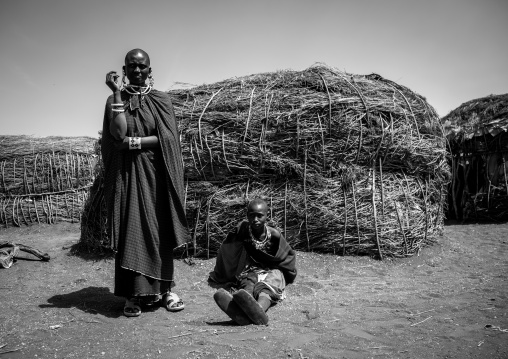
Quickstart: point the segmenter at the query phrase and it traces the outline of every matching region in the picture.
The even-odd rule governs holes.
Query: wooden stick
[[[307,196],[306,183],[307,163],[307,148],[305,151],[304,157],[305,155],[304,168],[303,186],[304,192],[304,201],[305,221],[305,230],[307,242],[307,249],[310,253],[310,242],[308,232],[308,217]]]
[[[0,355],[8,353],[15,352],[21,350],[21,348],[14,348],[12,349],[8,349],[2,350],[0,351]]]
[[[273,197],[271,194],[270,199],[270,220],[274,219],[273,218],[273,210],[272,212],[273,206]]]
[[[23,205],[21,201],[22,200],[18,201],[18,205],[22,215],[23,219],[25,223],[26,224],[28,225],[29,224],[27,219],[23,210]]]
[[[222,134],[221,138],[223,154],[226,166],[229,172],[232,173],[231,169],[230,169],[228,161],[226,155],[225,144],[224,133],[224,129],[222,129]]]
[[[326,165],[325,148],[324,131],[322,127],[321,120],[319,114],[317,114],[319,125],[321,137],[322,150],[323,164],[323,173],[325,173],[326,169]]]
[[[487,209],[490,209],[490,201],[491,185],[491,181],[488,175],[487,174],[488,183],[487,204]]]
[[[375,162],[373,162],[372,169],[372,199],[373,213],[374,223],[375,235],[376,245],[377,247],[380,260],[383,260],[383,255],[381,249],[381,247],[379,242],[379,238],[377,224],[377,217],[375,201]]]
[[[38,183],[37,168],[37,164],[38,154],[35,154],[34,161],[34,167],[33,172],[32,183],[33,193],[37,193],[36,184],[37,181]]]
[[[16,159],[14,159],[13,162],[13,183],[15,186],[16,180]]]
[[[53,207],[52,198],[52,194],[50,194],[47,196],[48,200],[48,205],[50,217],[50,224],[54,224],[55,222],[55,218],[56,212]]]
[[[287,233],[287,195],[287,180],[285,184],[284,199],[284,236],[286,240],[288,240]]]
[[[330,93],[326,82],[323,76],[320,73],[320,76],[322,80],[326,90],[328,97],[329,103],[328,101],[329,117],[329,135],[331,138],[332,128],[332,101]]]
[[[429,316],[429,317],[419,322],[415,323],[411,325],[410,326],[412,327],[422,323],[432,318],[432,316]]]
[[[360,233],[358,219],[358,213],[357,209],[356,196],[355,191],[356,191],[354,183],[354,180],[351,184],[352,186],[353,202],[354,206],[355,218],[357,233],[358,240],[357,253],[358,254],[360,250]]]
[[[347,196],[345,188],[345,186],[342,186],[344,197],[344,213],[345,217],[344,222],[343,241],[342,239],[343,248],[342,255],[345,256],[346,239],[345,241],[347,230],[348,221],[347,208]]]
[[[202,164],[201,159],[199,153],[199,151],[195,137],[194,138],[194,142],[196,150],[196,154],[198,158],[199,165],[201,168],[201,172],[203,177],[205,181],[207,180],[203,165]],[[200,139],[201,141],[201,138]]]
[[[24,193],[29,193],[27,177],[26,168],[26,159],[27,158],[23,157],[23,185]]]
[[[57,190],[55,184],[55,180],[53,174],[54,171],[53,170],[55,165],[54,164],[54,158],[50,155],[48,155],[49,161],[49,166],[50,184],[50,191],[52,192],[56,192]],[[54,152],[53,155],[54,157]]]
[[[7,191],[6,185],[5,182],[5,168],[6,162],[5,160],[0,163],[0,166],[2,174],[2,178],[3,192],[6,193]]]
[[[212,195],[208,201],[207,207],[207,211],[205,225],[205,231],[207,246],[207,259],[211,258],[210,257],[210,242],[209,225],[210,209],[212,200],[213,200],[214,195]]]
[[[30,197],[28,198],[35,197],[39,197],[48,195],[53,194],[53,195],[64,194],[72,194],[84,191],[86,191],[91,187],[87,185],[79,188],[52,192],[47,192],[34,194],[34,193],[16,195],[16,197],[24,198],[25,197]]]
[[[187,178],[186,183],[184,197],[184,209],[186,212],[187,207],[187,203],[188,189],[188,180]]]
[[[40,220],[37,208],[37,203],[35,198],[34,197],[33,202],[34,206],[37,220],[38,224],[40,224]]]
[[[424,201],[425,221],[424,240],[423,238],[424,243],[425,243],[427,239],[428,223],[428,211],[427,204],[428,186],[426,182],[425,185],[426,183],[425,192],[418,178],[416,178],[418,184],[421,192],[422,192],[422,196]]]
[[[4,223],[4,227],[6,228],[8,227],[7,222],[7,218],[6,210],[7,203],[4,207],[4,203],[8,202],[4,198],[0,197],[0,220]]]
[[[300,133],[299,118],[300,117],[296,115],[296,128],[297,132],[296,147],[296,158],[298,158],[299,151]]]
[[[264,144],[266,133],[268,127],[269,121],[269,114],[271,105],[274,96],[272,92],[271,95],[269,102],[267,99],[268,99],[268,94],[265,95],[265,116],[264,120],[265,123],[262,122],[262,128],[260,132],[259,145],[260,150],[263,150],[267,147]]]
[[[358,144],[358,148],[355,161],[355,164],[358,164],[358,162],[362,147],[363,135],[362,117],[360,117],[359,120],[359,132],[360,132]]]
[[[506,191],[506,195],[508,195],[508,181],[506,167],[506,163],[505,159],[504,154],[502,154],[503,164],[504,178]]]
[[[407,241],[404,230],[403,226],[399,213],[398,207],[398,203],[395,203],[395,210],[397,217],[399,225],[403,239],[406,255],[408,254],[408,248]]]
[[[216,176],[215,176],[213,164],[213,159],[212,152],[208,144],[207,137],[205,134],[204,138],[206,147],[207,147],[209,154],[210,160],[210,164],[212,173],[212,177],[215,179]]]
[[[78,166],[77,173],[77,183],[80,183],[81,181],[81,156],[79,155],[76,156],[77,160],[77,164]]]
[[[200,175],[200,172],[198,168],[196,160],[193,153],[193,148],[192,141],[189,141],[189,152],[192,158],[193,163],[195,168],[198,175]]]
[[[247,182],[245,193],[245,201],[248,202],[248,195],[249,191],[250,179],[248,179]]]
[[[254,87],[251,92],[249,108],[248,115],[246,123],[245,132],[242,140],[242,144],[241,147],[243,151],[243,148],[248,131],[251,115],[253,98],[255,87]]]
[[[375,154],[373,158],[374,163],[378,157],[379,152],[384,140],[385,133],[384,128],[384,121],[380,116],[379,120],[381,121],[381,129],[382,131],[381,138],[377,147]]]
[[[198,207],[196,210],[196,219],[194,227],[192,239],[193,245],[193,254],[195,258],[197,251],[196,237],[197,233],[197,229],[199,221],[199,218],[201,206],[201,201],[198,202]]]
[[[65,154],[66,168],[66,180],[67,184],[66,186],[67,188],[71,188],[72,187],[71,174],[71,169],[69,163],[69,154],[67,153]]]
[[[366,102],[362,94],[359,89],[350,82],[346,77],[342,76],[341,76],[357,93],[361,100],[365,108],[366,115],[368,124],[370,125],[371,124],[369,107],[368,107]],[[362,144],[363,130],[361,124],[361,117],[360,120],[360,124],[359,122],[360,128],[359,148],[356,159],[357,164],[358,160]]]
[[[409,102],[404,94],[398,89],[394,86],[390,84],[389,85],[393,88],[403,97],[405,101],[408,106],[413,118],[418,136],[419,140],[421,140],[421,136],[419,130],[418,124],[416,118],[416,117]]]
[[[29,197],[27,200],[28,206],[27,204],[28,209],[27,207],[28,213],[28,217],[30,221],[30,223],[33,223],[34,222],[32,216],[31,209],[33,202]]]
[[[61,191],[63,189],[62,176],[62,170],[61,172],[62,167],[61,160],[59,155],[56,155],[56,159],[58,159],[58,167],[60,170],[61,171],[57,171],[56,174],[57,182],[59,191]]]
[[[15,226],[20,226],[17,223],[15,216],[15,202],[17,198],[18,197],[14,197],[13,199],[12,206],[12,211],[11,209],[12,215],[12,222],[13,222]],[[7,203],[8,205],[8,202]]]
[[[201,148],[203,149],[202,139],[201,122],[203,116],[207,108],[213,99],[223,88],[220,88],[219,90],[212,94],[212,95],[203,109],[203,110],[198,120],[198,132],[200,139]]]
[[[379,158],[379,162],[380,180],[381,194],[382,216],[383,224],[385,220],[385,210],[384,203],[385,201],[384,196],[383,177],[382,162],[383,162],[381,158]]]

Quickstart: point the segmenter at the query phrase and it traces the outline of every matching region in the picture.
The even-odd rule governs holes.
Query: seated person
[[[286,284],[292,283],[297,275],[296,266],[296,254],[278,230],[266,224],[268,208],[267,203],[261,199],[254,199],[247,206],[247,219],[239,224],[234,232],[230,233],[221,245],[217,257],[214,271],[210,273],[210,280],[220,284],[231,283],[235,289],[231,293],[222,288],[214,294],[214,299],[220,308],[234,321],[241,326],[253,323],[257,325],[268,325],[268,319],[266,312],[270,307],[285,297],[284,291]]]

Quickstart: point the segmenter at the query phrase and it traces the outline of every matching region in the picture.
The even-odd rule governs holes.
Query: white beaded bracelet
[[[120,112],[125,112],[124,109],[117,109],[113,108],[112,111],[113,112],[117,112],[122,113]]]
[[[129,150],[137,150],[141,149],[141,138],[139,137],[129,137]]]

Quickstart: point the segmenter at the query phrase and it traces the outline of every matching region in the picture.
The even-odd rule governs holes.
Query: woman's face
[[[257,231],[263,230],[267,219],[267,209],[266,205],[262,204],[254,204],[250,205],[247,211],[247,218],[250,224],[251,228]]]
[[[130,83],[130,84],[140,86],[145,85],[146,80],[148,76],[151,71],[149,58],[140,52],[129,54],[126,58],[124,69],[126,75]]]

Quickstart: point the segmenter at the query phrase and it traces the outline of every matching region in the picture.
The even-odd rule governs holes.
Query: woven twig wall
[[[53,223],[59,220],[80,221],[82,210],[88,194],[88,190],[94,180],[97,160],[97,142],[94,138],[82,137],[51,137],[39,138],[28,136],[0,136],[3,151],[0,157],[0,224],[6,227],[13,225],[17,226],[34,223]]]
[[[193,239],[188,248],[192,253],[213,255],[226,235],[245,215],[245,205],[250,198],[261,197],[271,203],[271,221],[285,232],[291,244],[298,249],[347,254],[367,254],[405,256],[417,253],[423,245],[432,241],[442,228],[446,188],[450,176],[442,128],[435,110],[420,96],[404,87],[375,75],[363,76],[347,74],[319,64],[304,71],[281,71],[232,79],[191,89],[171,91],[181,135],[187,187],[186,202],[189,226]],[[103,236],[89,239],[88,243],[107,243]]]

